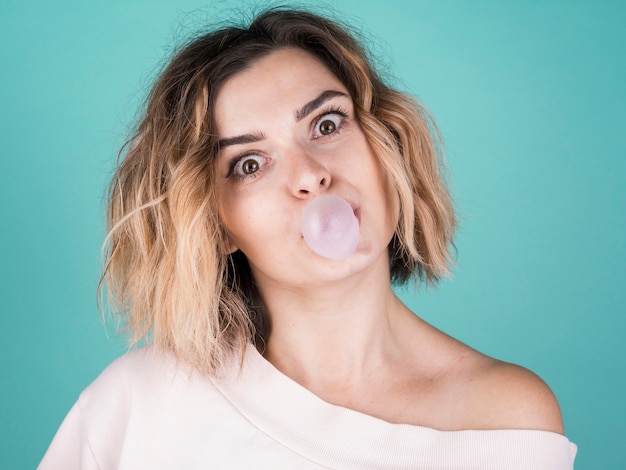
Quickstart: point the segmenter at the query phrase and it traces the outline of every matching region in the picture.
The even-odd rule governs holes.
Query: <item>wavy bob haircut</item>
[[[111,183],[108,204],[108,234],[105,244],[106,262],[102,280],[130,335],[131,344],[146,340],[209,374],[217,375],[231,355],[243,352],[248,344],[264,342],[271,326],[260,299],[245,256],[240,252],[228,255],[226,238],[219,219],[214,186],[216,157],[219,151],[213,112],[217,94],[228,79],[274,51],[286,48],[299,48],[318,58],[349,89],[358,120],[372,149],[391,180],[400,202],[400,219],[389,247],[390,281],[400,285],[413,277],[432,283],[448,273],[455,220],[453,206],[441,172],[440,143],[436,127],[422,106],[409,96],[385,85],[370,63],[364,49],[342,25],[306,11],[271,9],[257,16],[247,27],[228,27],[200,36],[183,46],[164,69],[147,97],[146,107]]]

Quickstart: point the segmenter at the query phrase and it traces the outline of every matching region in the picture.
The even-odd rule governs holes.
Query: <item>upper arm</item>
[[[561,412],[556,398],[546,383],[534,373],[524,368],[511,364],[495,361],[482,372],[476,388],[472,394],[477,414],[475,418],[484,422],[484,427],[495,429],[528,429],[549,431],[563,434],[564,430]]]

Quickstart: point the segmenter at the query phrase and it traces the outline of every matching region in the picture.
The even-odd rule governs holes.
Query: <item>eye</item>
[[[236,158],[231,167],[229,174],[239,178],[245,178],[254,176],[266,163],[266,159],[258,155],[245,155],[237,159]]]
[[[259,168],[259,162],[256,160],[251,158],[243,161],[241,165],[241,169],[244,174],[248,175],[256,172]]]
[[[330,135],[336,132],[341,127],[342,121],[342,116],[335,114],[326,114],[319,119],[315,125],[314,136],[317,138]]]

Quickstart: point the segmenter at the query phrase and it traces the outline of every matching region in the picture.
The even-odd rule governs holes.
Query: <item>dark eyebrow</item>
[[[304,105],[303,107],[296,111],[295,117],[297,122],[303,119],[327,101],[338,96],[347,97],[348,95],[343,92],[335,90],[327,90],[323,92],[316,98]],[[245,144],[258,142],[264,140],[265,136],[262,134],[246,134],[242,135],[218,140],[218,148],[221,150],[228,146]]]
[[[312,112],[323,104],[327,101],[337,96],[347,97],[348,95],[344,92],[333,90],[327,90],[322,93],[319,96],[303,106],[302,108],[296,111],[296,121],[300,121],[306,117]]]
[[[218,147],[220,150],[228,146],[244,144],[252,143],[262,141],[265,137],[261,134],[244,134],[246,135],[236,136],[236,137],[220,139],[218,142]]]

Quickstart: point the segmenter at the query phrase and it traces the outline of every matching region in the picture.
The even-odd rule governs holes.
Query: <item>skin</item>
[[[387,247],[398,221],[398,202],[355,117],[353,103],[345,86],[316,58],[298,49],[283,49],[262,58],[226,82],[217,97],[215,115],[222,148],[217,162],[219,212],[230,240],[230,251],[241,250],[246,254],[273,326],[263,354],[276,368],[324,400],[395,423],[419,425],[444,430],[477,429],[535,429],[563,433],[563,428],[559,405],[545,382],[528,370],[487,357],[430,326],[406,308],[390,288]],[[356,252],[345,260],[329,260],[312,253],[302,238],[300,224],[303,211],[310,199],[322,194],[334,194],[350,202],[360,223],[360,237]]]

